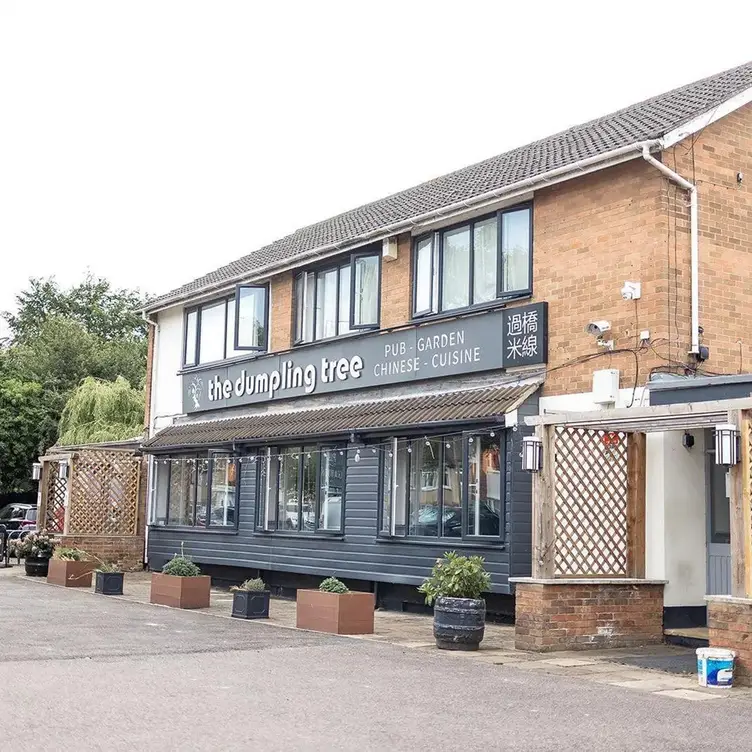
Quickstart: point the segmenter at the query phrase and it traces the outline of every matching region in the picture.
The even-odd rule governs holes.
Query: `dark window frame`
[[[314,530],[303,530],[303,479],[305,463],[298,461],[297,477],[298,491],[297,508],[298,512],[297,529],[293,530],[279,527],[279,500],[275,493],[274,512],[274,528],[267,528],[267,509],[266,483],[269,483],[267,458],[272,459],[267,453],[268,447],[263,448],[256,456],[256,471],[255,484],[256,506],[254,524],[254,532],[271,535],[311,537],[316,536],[343,536],[345,529],[345,517],[348,450],[347,445],[332,443],[314,444],[316,454],[315,479],[316,494],[314,508]],[[326,529],[319,526],[322,499],[321,478],[322,455],[324,451],[342,451],[345,458],[344,465],[343,492],[340,513],[340,523],[338,529]],[[306,444],[273,446],[271,455],[280,455],[297,451],[298,457],[302,458]],[[277,459],[275,488],[279,488],[279,475],[282,466]],[[266,475],[266,482],[261,482]]]
[[[353,252],[337,261],[328,260],[324,263],[298,272],[293,276],[293,310],[292,325],[294,346],[307,345],[313,343],[330,341],[342,336],[352,335],[364,331],[375,331],[380,328],[381,314],[381,296],[382,274],[381,249],[365,250],[361,249]],[[376,257],[378,261],[377,290],[377,323],[370,325],[354,325],[355,301],[355,260],[364,257]],[[331,337],[316,337],[318,284],[318,277],[336,270],[336,283],[337,333]],[[302,286],[305,295],[307,276],[313,274],[313,298],[310,308],[311,321],[310,325],[311,340],[305,339],[306,322],[304,310],[300,320],[300,332],[297,331],[298,319],[300,312],[300,304],[297,293],[299,280],[303,279]],[[348,265],[350,269],[350,302],[348,314],[348,331],[340,334],[338,325],[342,319],[340,315],[340,296],[341,290],[340,277],[341,269]]]
[[[385,459],[393,444],[391,438],[379,445],[378,493],[379,504],[377,510],[377,538],[386,541],[423,542],[432,542],[438,545],[455,545],[459,542],[497,547],[506,544],[507,486],[506,446],[504,427],[495,429],[500,451],[499,463],[500,469],[500,514],[498,535],[476,535],[468,531],[470,505],[469,492],[469,437],[480,437],[483,432],[468,430],[462,433],[462,474],[461,493],[462,525],[460,537],[443,536],[445,452],[447,437],[439,435],[428,435],[423,437],[409,436],[398,436],[398,449],[402,447],[407,456],[405,495],[405,533],[383,531],[384,517],[384,475]],[[410,534],[410,487],[409,480],[412,470],[413,452],[407,454],[406,449],[413,441],[437,440],[440,448],[439,465],[437,536]],[[392,487],[391,502],[393,516],[395,500]],[[396,463],[398,457],[393,453],[392,461]]]
[[[235,290],[234,335],[233,349],[237,351],[266,352],[268,348],[269,336],[269,307],[270,290],[268,282],[267,284],[238,284]],[[264,299],[264,311],[263,315],[264,331],[264,344],[257,346],[239,345],[240,302],[241,290],[244,289],[264,290],[265,294]],[[227,332],[225,329],[225,340]],[[227,359],[227,354],[225,350],[225,356]]]
[[[411,260],[412,320],[422,320],[427,318],[453,316],[469,311],[481,309],[506,301],[529,297],[533,294],[533,266],[534,244],[533,229],[534,219],[533,202],[531,201],[504,208],[494,212],[419,235],[413,238]],[[503,240],[502,235],[503,215],[524,210],[529,210],[528,288],[508,292],[502,289],[503,279]],[[469,234],[468,305],[449,309],[443,308],[443,280],[444,238],[446,234],[467,226]],[[495,217],[497,228],[496,243],[497,247],[496,270],[496,296],[494,300],[474,303],[475,267],[475,226]],[[429,309],[420,311],[416,310],[418,278],[418,245],[427,239],[431,241],[431,259]],[[438,284],[434,286],[434,275]]]
[[[155,463],[167,459],[167,471],[165,509],[165,524],[158,524],[150,520],[149,526],[161,529],[184,530],[203,532],[236,532],[238,528],[242,463],[250,460],[254,456],[225,450],[210,450],[205,453],[182,454],[165,458],[155,457]],[[232,525],[223,525],[211,524],[211,496],[214,468],[214,462],[218,454],[220,459],[232,459],[235,465],[236,482],[234,496],[234,521]],[[192,464],[194,474],[193,481],[192,517],[193,525],[176,525],[170,523],[170,504],[173,460],[194,460]],[[206,493],[207,507],[206,521],[203,525],[198,524],[197,517],[198,485],[198,464],[199,460],[208,460]],[[158,489],[156,477],[159,468],[155,468],[154,494]]]

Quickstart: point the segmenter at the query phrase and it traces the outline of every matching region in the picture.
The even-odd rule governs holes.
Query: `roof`
[[[346,436],[353,432],[377,431],[383,429],[418,427],[455,421],[480,421],[503,422],[503,415],[518,406],[538,389],[540,381],[528,382],[486,388],[348,404],[343,406],[250,415],[236,418],[186,423],[165,428],[142,446],[146,450],[165,450],[178,447],[205,446],[250,441],[284,441],[316,436]]]
[[[639,142],[657,140],[696,117],[713,109],[752,86],[752,62],[692,83],[542,139],[300,229],[235,261],[149,302],[148,311],[219,285],[232,282],[295,259],[335,245],[355,244],[360,240],[429,212],[436,211],[460,201],[471,201],[477,197],[547,173]]]

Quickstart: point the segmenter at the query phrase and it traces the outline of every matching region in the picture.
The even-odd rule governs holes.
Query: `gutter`
[[[643,159],[660,171],[672,181],[689,193],[690,203],[690,236],[691,258],[691,345],[690,354],[699,356],[699,287],[698,204],[697,189],[696,185],[687,180],[653,157],[646,144],[642,149]]]
[[[348,248],[385,239],[427,221],[440,219],[462,211],[475,209],[490,201],[535,187],[564,181],[576,176],[572,173],[584,173],[610,166],[610,162],[616,159],[623,161],[637,157],[661,146],[661,140],[655,139],[634,143],[548,171],[484,193],[474,197],[441,207],[357,236],[348,240],[316,247],[283,262],[274,262],[251,271],[238,274],[211,285],[175,296],[159,303],[153,308],[146,306],[142,312],[156,312],[173,306],[185,300],[199,297],[225,288],[229,288],[242,281],[253,282],[298,266],[311,258],[317,258],[324,254],[331,255]]]

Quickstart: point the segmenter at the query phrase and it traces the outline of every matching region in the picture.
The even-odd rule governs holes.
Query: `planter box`
[[[184,577],[176,576],[159,573],[152,573],[151,580],[150,602],[171,607],[187,609],[208,608],[210,604],[210,596],[211,580],[210,576]]]
[[[68,587],[90,587],[92,582],[92,573],[95,566],[93,562],[87,561],[68,561],[53,558],[49,562],[49,568],[47,578],[47,583]]]
[[[49,562],[49,558],[29,557],[25,559],[25,572],[27,576],[34,577],[46,577],[48,574]]]
[[[233,592],[233,599],[231,616],[237,618],[250,619],[265,618],[269,618],[270,591],[249,591],[239,590]]]
[[[106,595],[123,595],[123,582],[124,576],[122,572],[103,572],[97,571],[95,574],[95,592]]]
[[[374,613],[375,601],[374,594],[363,592],[353,592],[342,594],[324,592],[317,590],[297,590],[297,619],[296,624],[298,628],[337,634],[372,634],[374,630]]]

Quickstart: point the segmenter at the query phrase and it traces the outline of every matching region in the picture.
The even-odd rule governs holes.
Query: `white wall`
[[[183,327],[183,307],[179,306],[160,312],[157,316],[157,324],[152,375],[151,416],[150,434],[172,424],[174,417],[182,414],[182,383],[178,372],[182,365]]]

